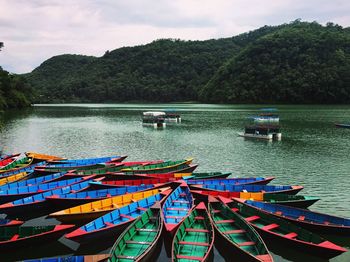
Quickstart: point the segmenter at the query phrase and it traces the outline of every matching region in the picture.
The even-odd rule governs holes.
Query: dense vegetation
[[[15,108],[19,108],[26,107],[31,105],[32,91],[30,87],[24,78],[19,76],[12,75],[8,72],[4,70],[0,67],[0,111],[7,109]],[[0,42],[0,51],[3,46],[3,42]]]
[[[192,101],[236,103],[348,103],[350,96],[350,30],[330,23],[325,26],[314,23],[301,22],[297,20],[291,23],[278,26],[266,26],[254,31],[229,38],[203,41],[185,41],[170,39],[162,39],[143,46],[126,47],[107,52],[100,58],[77,55],[63,55],[50,58],[32,72],[25,76],[37,91],[36,102],[103,102],[148,101],[160,102],[177,101]]]

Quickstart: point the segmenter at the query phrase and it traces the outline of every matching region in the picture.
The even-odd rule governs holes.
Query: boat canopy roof
[[[143,115],[146,116],[163,116],[167,115],[163,112],[151,111],[146,111],[148,112],[143,112]]]

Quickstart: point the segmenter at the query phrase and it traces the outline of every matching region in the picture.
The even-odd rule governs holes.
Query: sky
[[[4,42],[4,47],[0,52],[0,66],[7,71],[14,73],[25,73],[30,72],[52,56],[63,54],[79,54],[97,56],[102,56],[106,50],[112,50],[125,46],[134,46],[148,43],[161,38],[177,38],[185,40],[201,40],[234,36],[267,25],[277,25],[290,22],[299,19],[310,22],[315,21],[324,24],[330,21],[345,27],[350,27],[350,0],[344,0],[214,0],[82,0],[0,0],[0,42]]]

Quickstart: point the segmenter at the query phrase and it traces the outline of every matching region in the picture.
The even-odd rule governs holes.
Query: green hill
[[[24,78],[19,76],[13,75],[8,72],[4,70],[0,67],[0,111],[13,108],[19,108],[26,107],[31,105],[32,94],[32,90]],[[3,46],[3,42],[0,42],[0,51]]]
[[[50,58],[24,77],[33,85],[37,93],[36,102],[113,102],[136,101],[164,102],[175,101],[193,101],[235,103],[325,103],[347,102],[350,96],[349,75],[349,30],[333,24],[322,26],[318,24],[297,21],[279,26],[267,26],[235,37],[202,41],[184,41],[173,39],[161,39],[146,45],[120,48],[106,53],[100,58],[77,55],[63,55]]]

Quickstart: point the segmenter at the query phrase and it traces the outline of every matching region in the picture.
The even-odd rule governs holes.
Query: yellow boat
[[[93,220],[103,215],[116,209],[140,200],[162,192],[170,188],[168,186],[167,188],[163,188],[148,190],[141,192],[127,194],[113,197],[88,203],[70,208],[66,209],[50,214],[49,217],[52,217],[64,223],[68,222],[72,222],[81,223]]]
[[[26,156],[31,158],[43,161],[51,161],[66,160],[66,158],[63,158],[56,156],[44,154],[33,152],[25,152]]]
[[[3,178],[0,179],[0,186],[4,185],[8,183],[15,182],[25,178],[26,177],[30,175],[26,172],[24,172],[16,174]]]

